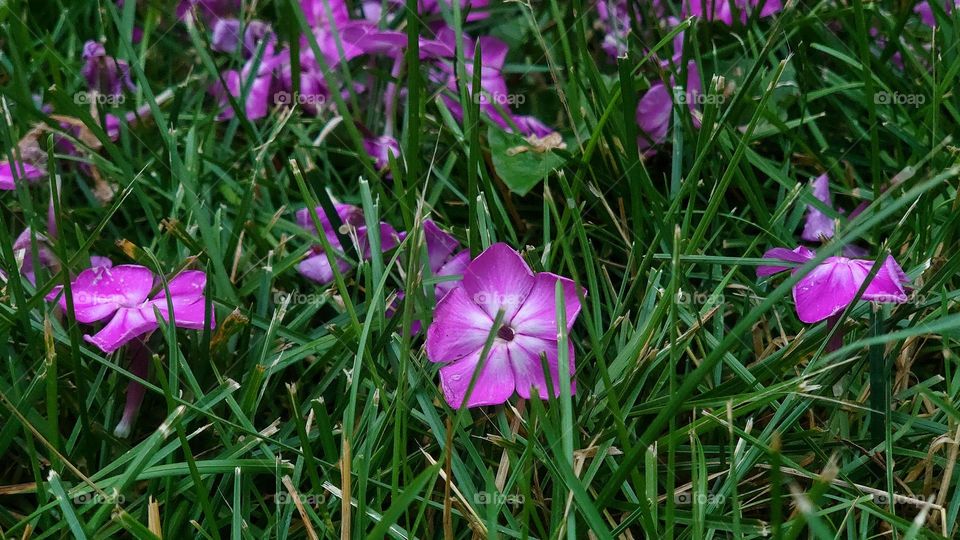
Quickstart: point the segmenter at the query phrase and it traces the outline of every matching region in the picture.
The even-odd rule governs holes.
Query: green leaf
[[[552,171],[562,166],[565,159],[550,150],[543,151],[528,143],[522,136],[506,132],[498,128],[491,126],[488,132],[488,139],[491,151],[493,163],[497,174],[512,192],[522,196],[528,193]]]

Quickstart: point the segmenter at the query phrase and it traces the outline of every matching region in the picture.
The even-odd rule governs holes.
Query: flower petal
[[[528,265],[518,253],[506,244],[498,243],[491,246],[473,260],[464,271],[463,289],[493,320],[501,308],[505,310],[504,321],[510,321],[522,305],[534,284],[534,276]]]
[[[362,210],[358,207],[349,204],[335,203],[334,208],[338,215],[341,224],[347,224],[357,226],[361,226],[364,224]],[[296,212],[296,223],[301,227],[309,231],[316,232],[313,220],[307,208],[303,208]],[[314,210],[319,221],[325,232],[330,233],[334,232],[333,225],[326,215],[322,207],[318,206]]]
[[[441,230],[432,220],[426,219],[423,223],[424,236],[429,260],[429,267],[435,275],[443,265],[447,262],[451,255],[460,245],[458,240],[447,232]]]
[[[816,255],[813,251],[803,246],[799,246],[793,250],[789,250],[785,248],[774,248],[764,253],[763,258],[778,259],[803,264],[811,259]],[[762,277],[772,275],[784,271],[790,270],[793,268],[773,265],[762,265],[757,268],[757,276]]]
[[[204,290],[206,283],[206,275],[204,271],[191,270],[181,272],[168,282],[166,288],[161,288],[159,292],[154,299],[164,298],[168,289],[172,297],[192,297],[203,296]]]
[[[816,242],[820,241],[821,237],[829,239],[833,237],[835,233],[835,224],[834,220],[812,205],[807,205],[804,227],[800,237],[805,241]],[[811,187],[814,197],[822,202],[829,208],[834,208],[829,187],[829,179],[827,174],[823,174],[811,181]]]
[[[154,274],[146,267],[135,265],[121,265],[111,268],[103,267],[89,268],[80,273],[71,286],[76,320],[83,323],[91,323],[105,318],[123,306],[138,306],[145,300],[153,285]],[[62,297],[59,302],[62,309],[67,310],[66,298]]]
[[[438,301],[443,298],[452,290],[460,284],[464,273],[471,260],[469,250],[462,250],[441,267],[435,273],[436,276],[458,276],[458,280],[444,281],[436,284],[435,291],[435,297]]]
[[[862,283],[865,276],[861,267],[849,259],[838,257],[831,257],[815,268],[796,284],[793,291],[798,317],[805,323],[816,323],[840,312],[851,302]]]
[[[205,300],[203,296],[198,297],[173,297],[171,300],[173,304],[174,314],[174,322],[177,327],[191,329],[203,329],[205,316]],[[169,322],[169,309],[166,298],[161,298],[150,302],[142,308],[152,310],[155,306],[160,312],[163,320]],[[215,328],[215,320],[211,312],[210,328]]]
[[[16,180],[25,181],[34,181],[42,177],[45,173],[43,170],[30,164],[16,161],[12,162],[3,160],[0,164],[0,190],[12,190],[16,189]],[[18,163],[15,172],[12,163]],[[15,181],[14,172],[17,173]]]
[[[464,357],[482,349],[493,326],[493,319],[471,299],[463,287],[456,287],[438,303],[434,313],[434,320],[428,329],[425,347],[428,359],[434,362],[450,362]]]
[[[298,264],[297,268],[300,273],[306,277],[321,284],[326,284],[332,282],[334,278],[333,272],[329,263],[327,255],[321,252],[305,259]],[[348,271],[351,267],[349,263],[342,259],[338,258],[334,255],[339,269],[341,273]]]
[[[206,274],[201,271],[183,271],[167,283],[167,289],[163,289],[143,308],[152,310],[154,305],[159,310],[164,320],[169,321],[169,307],[165,290],[170,290],[170,302],[173,306],[176,326],[184,328],[200,329],[204,328],[205,306],[204,290],[206,282]],[[211,328],[215,323],[211,317]]]
[[[557,341],[521,335],[517,335],[513,341],[509,343],[511,365],[514,371],[516,391],[522,398],[529,399],[532,394],[531,388],[536,388],[540,399],[546,399],[550,397],[549,389],[553,389],[553,397],[559,397],[560,391],[559,358]],[[568,341],[569,351],[569,366],[571,378],[571,389],[573,395],[577,392],[574,377],[574,349],[572,343]],[[550,386],[548,386],[540,357],[541,353],[545,353],[548,367],[551,378]]]
[[[129,341],[158,327],[153,311],[140,308],[121,308],[106,326],[94,336],[85,335],[84,339],[100,348],[104,353],[112,353]]]
[[[535,283],[519,311],[509,323],[517,334],[536,337],[549,340],[557,340],[558,331],[556,313],[557,306],[555,288],[558,281],[562,284],[566,317],[567,331],[572,327],[580,311],[581,307],[577,292],[577,285],[568,278],[542,271],[535,276]]]
[[[863,300],[875,302],[902,303],[908,299],[903,286],[907,281],[905,274],[892,256],[888,255],[883,264],[866,289],[862,297]],[[872,269],[874,261],[860,260],[856,262],[863,263],[864,270],[869,273]]]
[[[489,355],[478,376],[467,402],[468,407],[503,404],[513,394],[515,386],[514,372],[511,367],[509,352],[503,343],[495,343],[491,348]],[[465,397],[474,373],[479,366],[479,359],[482,352],[482,348],[469,356],[440,369],[441,386],[445,399],[450,406],[456,408],[460,407]]]
[[[636,119],[641,129],[654,145],[665,141],[669,127],[672,113],[672,101],[670,92],[662,82],[657,82],[651,86],[639,101],[636,112]],[[641,147],[646,148],[648,144],[647,140],[641,137]]]

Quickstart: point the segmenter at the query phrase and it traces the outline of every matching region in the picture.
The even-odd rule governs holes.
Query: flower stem
[[[842,327],[840,327],[841,315],[838,314],[830,317],[827,321],[827,330],[831,335],[826,348],[827,353],[833,352],[840,349],[843,345],[844,332]]]
[[[129,436],[133,423],[136,419],[145,394],[145,387],[136,380],[131,380],[127,388],[125,408],[121,419],[114,431],[114,435],[119,438],[125,438]],[[148,375],[148,362],[150,355],[150,351],[142,339],[133,339],[127,349],[131,356],[130,372],[142,379],[146,379]]]

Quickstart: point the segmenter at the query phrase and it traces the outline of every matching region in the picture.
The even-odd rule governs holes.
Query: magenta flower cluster
[[[295,85],[291,64],[291,49],[281,44],[267,22],[255,20],[245,25],[225,6],[200,11],[212,27],[211,43],[214,50],[226,52],[238,51],[245,60],[242,69],[222,73],[224,84],[212,88],[221,105],[221,119],[234,117],[231,99],[239,100],[248,119],[257,120],[266,117],[273,108],[297,106],[306,113],[315,115],[334,108],[334,95],[367,94],[371,85],[355,80],[350,87],[340,80],[329,80],[323,73],[335,73],[342,63],[362,58],[372,61],[384,59],[393,64],[392,77],[399,76],[408,37],[402,32],[381,29],[381,25],[392,20],[396,10],[404,9],[404,3],[398,0],[387,0],[385,12],[381,2],[368,1],[362,4],[362,17],[354,18],[345,0],[299,0],[313,35],[301,37],[299,45],[300,78]],[[470,77],[480,64],[482,96],[475,96],[485,117],[506,130],[541,136],[551,133],[551,129],[534,117],[513,114],[510,109],[512,100],[502,73],[508,50],[506,43],[492,37],[473,38],[464,35],[465,68]],[[458,78],[455,70],[456,42],[454,30],[440,23],[426,28],[433,36],[419,39],[421,58],[432,66],[430,80],[446,91],[442,95],[443,101],[456,119],[463,121],[463,107],[455,97]],[[391,81],[382,97],[386,120],[379,134],[368,128],[364,148],[379,170],[387,169],[390,157],[398,159],[400,150],[394,131],[396,99],[404,90]],[[486,17],[487,0],[459,0],[468,21]],[[439,14],[442,8],[436,0],[423,0],[420,4],[423,15]],[[476,43],[480,44],[481,58],[473,58]],[[320,56],[316,54],[310,38],[316,41]]]

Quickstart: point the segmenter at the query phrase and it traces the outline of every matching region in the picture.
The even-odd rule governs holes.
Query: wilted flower
[[[36,285],[36,272],[37,268],[34,261],[31,238],[35,236],[37,249],[37,257],[36,261],[43,268],[54,268],[58,262],[51,248],[47,237],[38,233],[34,235],[28,226],[21,233],[14,242],[12,248],[15,257],[20,263],[19,273],[32,285]]]
[[[804,228],[801,234],[802,239],[809,242],[818,242],[821,238],[828,239],[833,237],[835,230],[835,220],[812,205],[807,205]],[[829,187],[829,177],[825,173],[810,181],[813,196],[825,204],[828,208],[833,208],[832,196]]]
[[[368,229],[364,224],[363,212],[357,207],[345,204],[335,204],[335,209],[342,224],[338,232],[354,239],[356,249],[363,259],[369,259],[371,255]],[[335,278],[327,256],[322,246],[315,246],[309,251],[307,257],[297,265],[298,271],[306,277],[321,284],[330,283]],[[349,270],[352,266],[340,255],[344,250],[337,233],[321,207],[316,207],[315,212],[323,230],[321,232],[337,253],[332,254],[341,273]],[[380,222],[380,244],[383,251],[395,248],[403,238],[390,224]],[[300,209],[296,215],[296,222],[306,230],[317,233],[308,209]]]
[[[661,144],[667,140],[673,112],[673,89],[676,85],[673,75],[670,80],[672,86],[668,88],[663,82],[655,82],[637,103],[636,119],[643,133],[638,139],[638,144],[641,150],[649,150],[653,145]],[[700,120],[696,104],[698,95],[702,94],[702,87],[700,83],[700,75],[695,62],[691,60],[687,65],[687,86],[678,97],[681,103],[686,102],[687,107],[690,111],[694,127],[700,127]]]
[[[506,244],[493,245],[468,264],[463,273],[463,280],[439,301],[434,314],[434,320],[427,333],[426,348],[429,361],[449,363],[440,369],[441,386],[447,402],[453,407],[459,407],[464,401],[472,378],[481,363],[480,355],[491,332],[496,336],[467,402],[469,407],[504,403],[515,391],[523,398],[529,398],[534,387],[542,398],[559,395],[559,351],[555,288],[558,282],[562,284],[567,330],[571,328],[581,308],[576,284],[570,279],[546,272],[534,274],[520,255]],[[541,354],[545,354],[551,382],[549,386],[540,360]],[[568,342],[571,377],[574,369],[574,352],[572,344]],[[494,328],[494,322],[501,309],[504,313],[500,327]],[[575,393],[575,385],[571,378],[571,391]]]
[[[104,46],[100,43],[93,41],[89,41],[84,44],[83,57],[85,62],[81,72],[87,82],[89,90],[109,96],[118,96],[122,94],[124,88],[132,92],[137,90],[131,79],[129,65],[124,61],[116,59],[106,54]]]
[[[839,313],[852,302],[874,266],[874,261],[834,256],[826,259],[804,276],[792,289],[796,311],[800,320],[805,323],[816,323]],[[877,273],[866,287],[861,299],[870,302],[902,303],[908,299],[903,287],[909,282],[907,276],[891,255],[887,255]],[[764,253],[764,258],[774,259],[801,264],[815,258],[815,252],[801,245],[793,250],[774,248]],[[767,265],[757,267],[758,278],[792,269],[784,266]]]
[[[804,227],[800,237],[807,242],[818,242],[834,238],[836,224],[835,220],[822,212],[815,206],[808,204],[806,210]],[[825,173],[813,179],[810,183],[813,196],[829,208],[834,209],[829,183],[829,177]],[[867,250],[859,246],[850,244],[844,246],[842,253],[849,257],[864,257],[868,254]],[[854,218],[867,207],[865,202],[853,210],[849,217]],[[841,215],[845,213],[843,209],[837,210]]]

